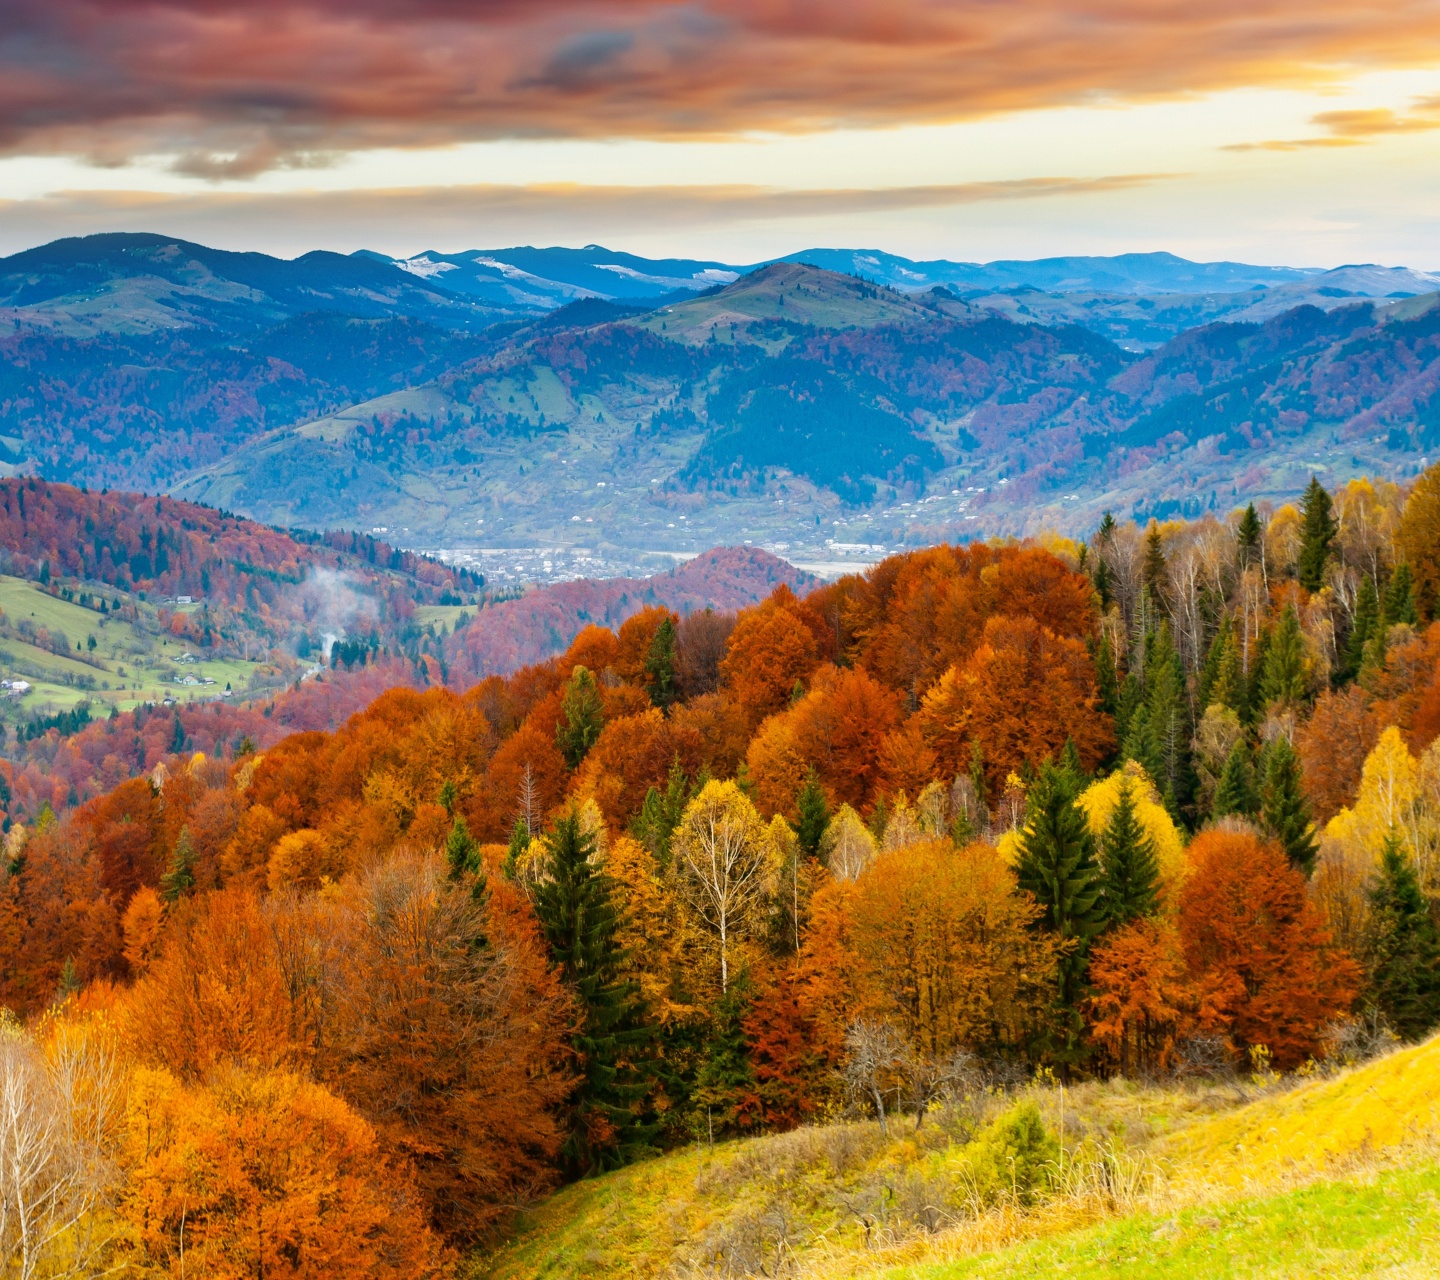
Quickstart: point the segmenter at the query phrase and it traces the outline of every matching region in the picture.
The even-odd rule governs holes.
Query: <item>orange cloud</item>
[[[1329,131],[1324,135],[1307,138],[1232,144],[1222,149],[1232,151],[1292,151],[1311,148],[1343,147],[1359,145],[1387,135],[1432,131],[1440,128],[1440,98],[1417,99],[1412,108],[1413,114],[1401,115],[1388,108],[1351,109],[1323,112],[1311,117],[1311,123]]]
[[[242,176],[278,165],[315,164],[348,149],[513,136],[715,136],[750,130],[798,131],[959,119],[1070,103],[1144,98],[1247,85],[1319,83],[1347,69],[1423,64],[1440,48],[1440,12],[1430,0],[1387,0],[1365,7],[1348,0],[1208,0],[948,0],[699,0],[689,3],[633,0],[179,0],[8,0],[0,42],[0,147],[11,152],[67,152],[113,164],[146,150],[177,153],[182,171],[208,177]]]

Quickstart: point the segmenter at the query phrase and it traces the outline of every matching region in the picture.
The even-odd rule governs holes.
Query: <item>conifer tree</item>
[[[1027,796],[1027,820],[1021,838],[1016,870],[1020,888],[1032,894],[1042,911],[1040,925],[1075,945],[1060,960],[1057,993],[1061,1007],[1074,1014],[1083,994],[1089,942],[1105,925],[1106,909],[1102,896],[1103,878],[1086,818],[1075,802],[1080,782],[1073,775],[1047,762]]]
[[[653,705],[663,710],[667,709],[677,700],[679,693],[675,678],[675,667],[677,634],[674,622],[667,612],[657,629],[648,650],[644,665],[645,687]]]
[[[1108,925],[1122,925],[1139,916],[1152,914],[1158,904],[1159,886],[1159,868],[1154,842],[1138,818],[1133,779],[1126,777],[1121,781],[1118,801],[1101,837],[1103,861],[1103,896]]]
[[[1239,654],[1234,635],[1233,624],[1229,615],[1224,613],[1208,651],[1197,682],[1197,702],[1201,709],[1216,704],[1238,711],[1243,696],[1241,687]]]
[[[1102,634],[1094,650],[1094,662],[1097,692],[1100,709],[1113,718],[1117,715],[1119,708],[1119,689],[1113,651],[1107,634]]]
[[[798,822],[795,829],[800,852],[806,857],[819,858],[822,838],[830,819],[828,802],[813,768],[808,774],[797,795]]]
[[[1366,649],[1379,624],[1379,603],[1375,583],[1368,573],[1363,576],[1357,594],[1351,631],[1338,675],[1341,682],[1352,680],[1359,672],[1364,661]]]
[[[1381,616],[1383,626],[1388,627],[1403,623],[1413,627],[1418,625],[1419,620],[1414,597],[1412,575],[1409,565],[1402,561],[1394,570],[1386,590]]]
[[[1248,726],[1254,724],[1263,716],[1265,705],[1261,690],[1271,638],[1271,627],[1260,632],[1249,653],[1249,666],[1244,675],[1244,700],[1239,712],[1241,722]]]
[[[708,780],[708,774],[702,774],[693,788],[689,785],[678,756],[672,760],[664,790],[654,787],[648,789],[640,811],[632,823],[632,834],[648,848],[660,866],[669,866],[671,838],[682,817],[688,801]]]
[[[1440,940],[1412,864],[1397,833],[1392,827],[1383,846],[1377,878],[1369,892],[1371,918],[1367,949],[1375,1001],[1395,1031],[1407,1040],[1419,1040],[1440,1022]]]
[[[1103,556],[1097,555],[1095,559],[1095,567],[1092,574],[1092,582],[1100,601],[1100,609],[1102,613],[1106,612],[1113,601],[1113,574],[1107,561]]]
[[[1143,710],[1132,717],[1126,743],[1126,755],[1142,765],[1159,786],[1167,808],[1178,822],[1181,808],[1188,803],[1193,789],[1193,771],[1190,758],[1191,735],[1184,672],[1166,621],[1161,623],[1159,631],[1147,637]]]
[[[562,703],[562,714],[556,730],[557,745],[570,768],[576,769],[599,737],[603,726],[603,709],[599,691],[593,676],[587,668],[577,665],[565,687]]]
[[[972,739],[969,763],[969,775],[974,793],[977,811],[987,822],[990,810],[983,749],[978,738]]]
[[[1253,817],[1261,807],[1255,786],[1253,762],[1248,744],[1242,734],[1236,741],[1224,765],[1218,781],[1211,815],[1216,820],[1229,815]]]
[[[1338,527],[1332,513],[1332,502],[1329,494],[1313,475],[1302,499],[1302,543],[1297,565],[1297,576],[1302,586],[1312,593],[1320,589],[1324,581],[1324,571]]]
[[[1301,763],[1289,740],[1282,735],[1268,745],[1263,755],[1263,780],[1260,811],[1262,825],[1285,851],[1292,865],[1308,876],[1312,872],[1318,851],[1308,803],[1304,793]]]
[[[1237,527],[1237,559],[1242,572],[1259,559],[1262,528],[1253,503],[1248,504]]]
[[[653,1026],[648,1023],[637,983],[620,976],[626,955],[618,939],[621,917],[617,882],[592,862],[596,849],[595,837],[583,829],[574,809],[556,822],[551,838],[546,877],[534,888],[533,906],[553,958],[577,1000],[579,1025],[573,1040],[579,1076],[571,1101],[574,1126],[561,1153],[572,1172],[581,1175],[622,1164],[647,1152],[659,1128],[644,1114],[652,1083]]]
[[[165,901],[173,903],[194,889],[194,868],[196,859],[193,845],[187,826],[181,829],[167,869],[160,878],[160,895]]]
[[[1138,673],[1131,669],[1120,684],[1115,719],[1117,740],[1124,744],[1128,739],[1134,719],[1144,699],[1144,688]]]
[[[446,856],[451,878],[458,880],[463,874],[480,872],[478,845],[471,836],[463,815],[456,815],[446,842]]]
[[[1162,609],[1168,592],[1167,565],[1163,549],[1162,537],[1157,523],[1152,520],[1146,538],[1146,552],[1143,564],[1143,584],[1157,610]]]
[[[1303,700],[1306,691],[1305,648],[1297,614],[1293,605],[1287,605],[1270,636],[1259,687],[1260,703],[1265,707],[1277,702],[1296,704]]]
[[[740,1127],[740,1108],[744,1100],[755,1093],[755,1075],[743,1022],[754,1002],[753,987],[748,971],[743,971],[729,985],[716,1004],[703,1045],[693,1093],[692,1127],[698,1138],[712,1137],[716,1132],[733,1133]]]

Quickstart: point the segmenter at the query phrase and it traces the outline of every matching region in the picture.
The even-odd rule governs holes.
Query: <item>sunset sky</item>
[[[93,230],[161,230],[224,246],[291,254],[318,247],[399,252],[593,241],[649,255],[685,254],[745,263],[810,245],[859,246],[963,260],[1166,249],[1188,256],[1325,266],[1362,260],[1440,269],[1440,0],[736,0],[675,4],[628,0],[339,0],[301,5],[285,0],[8,0],[0,9],[0,252]]]

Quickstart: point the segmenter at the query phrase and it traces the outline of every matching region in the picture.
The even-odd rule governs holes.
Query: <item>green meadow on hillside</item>
[[[51,595],[30,581],[0,575],[0,678],[26,680],[32,687],[23,697],[0,699],[0,718],[22,721],[63,711],[88,700],[94,715],[107,714],[111,706],[123,710],[172,698],[181,703],[214,698],[229,688],[238,695],[279,674],[264,663],[234,659],[216,659],[193,653],[182,639],[162,633],[154,606],[126,598],[136,609],[136,622]],[[107,591],[107,599],[120,597]]]

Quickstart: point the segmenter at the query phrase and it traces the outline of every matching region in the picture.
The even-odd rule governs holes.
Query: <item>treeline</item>
[[[0,1001],[35,1022],[26,1042],[41,1057],[75,1041],[101,1045],[127,1104],[113,1118],[112,1254],[163,1270],[267,1247],[314,1261],[345,1239],[352,1273],[428,1274],[554,1183],[693,1139],[791,1126],[844,1110],[923,1113],[980,1068],[990,1079],[1294,1068],[1352,1051],[1357,1035],[1416,1037],[1440,1021],[1440,752],[1439,473],[1411,493],[1360,481],[1332,496],[1313,484],[1302,506],[1141,529],[1107,520],[1089,544],[935,546],[797,597],[787,586],[737,614],[646,608],[613,631],[592,625],[558,658],[457,692],[392,688],[341,727],[127,781],[66,817],[10,832],[0,896]],[[224,1157],[242,1134],[286,1165],[284,1180]],[[323,1177],[346,1190],[326,1211],[309,1212],[306,1188]],[[254,1204],[289,1233],[251,1230]],[[377,1224],[375,1204],[397,1205],[389,1236]]]

